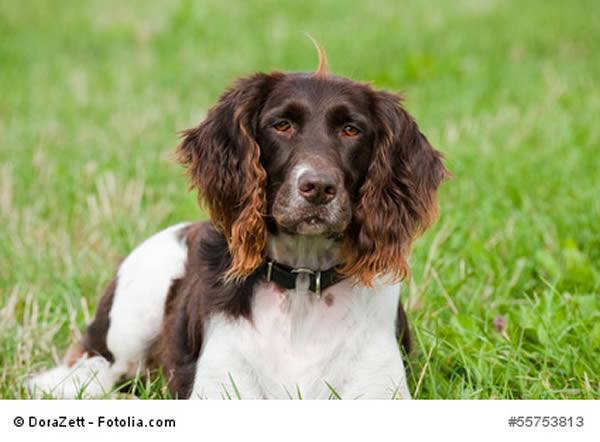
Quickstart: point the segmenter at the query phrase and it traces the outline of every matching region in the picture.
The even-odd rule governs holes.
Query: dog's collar
[[[322,291],[345,279],[345,277],[338,273],[336,266],[323,271],[317,271],[301,267],[294,268],[268,259],[257,269],[258,274],[265,277],[268,282],[273,282],[283,289],[292,290],[296,288],[296,279],[299,274],[306,274],[310,279],[309,290],[315,293],[319,298]]]

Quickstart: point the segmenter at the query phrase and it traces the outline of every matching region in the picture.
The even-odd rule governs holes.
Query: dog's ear
[[[401,280],[410,275],[407,261],[412,241],[429,227],[437,216],[437,190],[442,181],[449,175],[441,160],[442,154],[432,147],[413,119],[400,105],[401,96],[374,90],[375,117],[380,124],[367,176],[359,191],[359,198],[352,225],[344,243],[344,250],[347,260],[342,272],[353,277],[362,284],[371,285],[377,275],[390,274],[396,280]]]
[[[212,222],[226,237],[232,258],[232,265],[225,275],[226,279],[243,279],[252,273],[262,262],[266,244],[266,228],[264,217],[266,210],[266,173],[260,162],[260,150],[256,137],[258,115],[273,85],[282,74],[278,73],[268,74],[259,73],[239,80],[234,86],[223,93],[215,106],[209,110],[206,118],[199,126],[183,132],[184,139],[176,151],[178,161],[187,166],[186,173],[189,177],[189,187],[197,189],[199,201],[207,206]]]

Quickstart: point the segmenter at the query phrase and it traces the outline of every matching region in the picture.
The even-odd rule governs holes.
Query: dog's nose
[[[298,189],[301,196],[314,205],[325,205],[335,198],[337,191],[335,177],[325,172],[321,172],[313,170],[305,171],[298,177]]]

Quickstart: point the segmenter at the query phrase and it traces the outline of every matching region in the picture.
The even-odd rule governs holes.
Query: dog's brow
[[[328,121],[334,124],[341,124],[347,122],[354,122],[366,127],[367,121],[365,117],[345,104],[336,104],[329,108],[326,113],[327,122]]]
[[[292,101],[288,101],[276,106],[269,109],[265,112],[265,120],[270,120],[276,118],[288,118],[294,121],[302,121],[307,113],[309,112],[310,106],[303,102],[296,100]]]

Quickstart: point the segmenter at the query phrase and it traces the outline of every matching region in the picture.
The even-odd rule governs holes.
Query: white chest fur
[[[207,324],[204,347],[198,362],[192,398],[290,398],[325,399],[339,395],[343,399],[409,397],[401,355],[395,337],[395,323],[399,291],[399,285],[379,285],[373,289],[352,287],[351,281],[345,280],[324,291],[319,299],[312,293],[281,290],[272,283],[261,283],[255,289],[251,320],[243,319],[233,320],[217,314]]]

